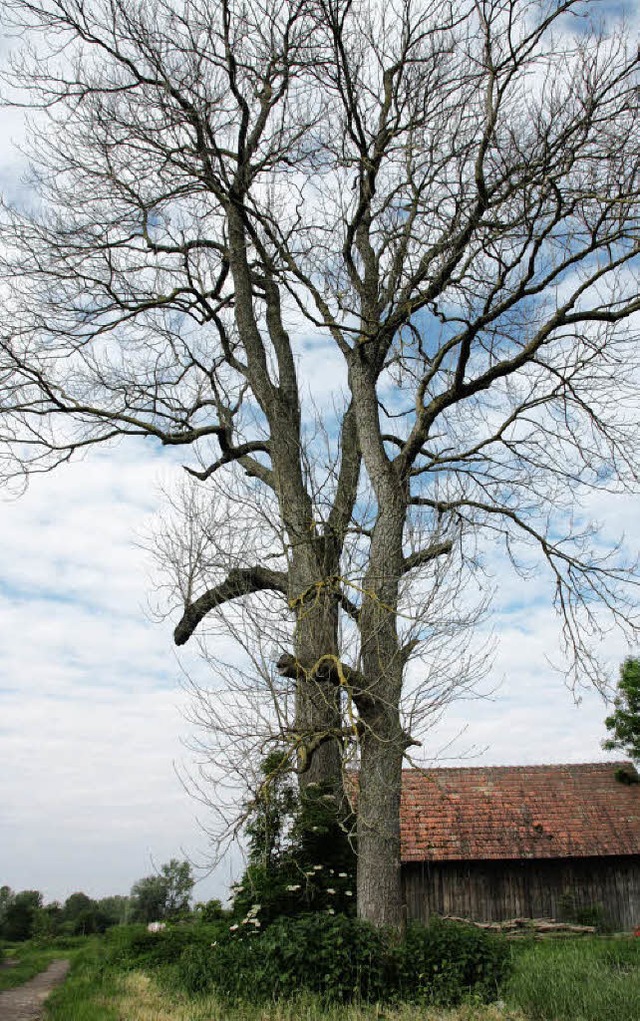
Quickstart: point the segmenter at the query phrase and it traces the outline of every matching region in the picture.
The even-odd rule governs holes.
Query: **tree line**
[[[62,903],[55,901],[45,904],[42,893],[34,889],[15,892],[7,885],[0,886],[0,939],[11,941],[25,941],[29,939],[62,936],[80,936],[101,933],[114,926],[136,922],[167,921],[187,917],[191,911],[190,902],[194,881],[189,862],[172,859],[152,875],[140,879],[133,884],[129,895],[114,895],[94,900],[83,892],[74,892]],[[195,905],[194,911],[198,917],[211,920],[221,915],[222,907],[218,899]]]

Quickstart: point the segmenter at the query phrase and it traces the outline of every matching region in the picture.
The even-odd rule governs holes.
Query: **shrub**
[[[455,1006],[469,994],[484,1001],[495,999],[500,986],[509,973],[511,966],[511,951],[505,938],[479,929],[474,926],[433,917],[428,926],[413,922],[408,928],[406,938],[398,951],[397,985],[401,999],[416,1000],[439,1006]]]
[[[341,915],[331,916],[314,913],[278,919],[263,932],[244,929],[229,931],[211,947],[189,948],[182,956],[177,971],[180,983],[190,994],[214,989],[229,1000],[243,1000],[250,989],[251,998],[257,1001],[289,997],[303,990],[322,995],[328,1000],[346,1001],[355,997],[378,1000],[384,994],[387,943],[384,935],[365,923]]]
[[[191,995],[214,990],[229,1000],[244,1000],[249,990],[253,1001],[290,997],[302,991],[321,995],[326,1001],[373,1000],[406,1000],[441,1005],[456,1005],[469,993],[480,999],[492,999],[509,968],[510,954],[506,940],[472,927],[437,920],[428,926],[412,925],[403,944],[396,944],[388,935],[361,921],[341,915],[315,913],[279,919],[259,933],[251,926],[229,929],[208,947],[204,943],[184,949],[174,974],[177,981]]]
[[[199,946],[210,947],[212,942],[219,936],[222,927],[228,933],[227,923],[201,924],[177,924],[157,933],[150,933],[142,924],[119,927],[110,930],[107,935],[107,962],[123,968],[153,968],[176,964],[186,949]]]
[[[352,821],[345,813],[345,808],[329,784],[309,784],[304,791],[297,793],[283,767],[283,751],[275,751],[261,765],[265,780],[250,807],[250,821],[246,828],[249,844],[249,864],[239,884],[234,887],[233,916],[240,922],[257,902],[260,906],[260,921],[264,926],[280,917],[321,912],[355,914],[355,852],[348,833]]]

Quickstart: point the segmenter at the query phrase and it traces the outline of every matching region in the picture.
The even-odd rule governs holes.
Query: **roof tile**
[[[401,807],[401,838],[402,860],[406,862],[423,861],[577,857],[640,854],[640,784],[625,784],[616,779],[615,772],[621,766],[633,770],[629,763],[591,763],[538,766],[455,768],[404,771]]]

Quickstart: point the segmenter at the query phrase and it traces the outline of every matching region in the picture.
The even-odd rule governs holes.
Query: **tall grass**
[[[515,970],[506,987],[505,997],[509,1003],[519,1006],[532,1021],[640,1021],[640,940],[620,940],[596,938],[566,941],[542,941],[519,951]]]

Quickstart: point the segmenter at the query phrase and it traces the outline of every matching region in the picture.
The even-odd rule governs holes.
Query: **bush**
[[[262,765],[265,781],[251,806],[251,817],[246,829],[249,840],[249,864],[239,884],[234,886],[233,915],[238,922],[249,916],[255,903],[260,905],[260,921],[264,927],[280,917],[332,912],[350,915],[355,913],[355,888],[356,856],[348,832],[353,822],[345,813],[345,809],[329,784],[309,784],[303,792],[296,792],[287,774],[282,772],[283,752],[276,751],[267,757]]]
[[[250,988],[252,1000],[290,997],[302,990],[320,994],[328,1000],[346,1001],[356,997],[379,1000],[384,993],[387,944],[384,934],[352,918],[314,913],[293,918],[279,918],[262,933],[246,930],[229,932],[212,947],[189,948],[182,956],[178,969],[179,982],[190,994],[214,989],[229,1000],[242,1000]]]
[[[441,1005],[456,1005],[469,993],[482,1000],[493,999],[510,966],[510,951],[504,939],[471,927],[437,920],[428,926],[412,925],[403,944],[396,944],[384,933],[363,922],[346,916],[315,913],[277,920],[263,931],[242,929],[228,930],[208,947],[204,943],[184,949],[175,972],[176,981],[191,995],[213,991],[232,1001],[242,1000],[250,989],[252,1000],[263,1001],[274,998],[288,998],[302,991],[321,995],[325,1000],[344,1002],[356,999],[367,1001],[402,1000]]]
[[[107,948],[107,963],[123,968],[153,968],[176,964],[188,948],[203,946],[210,948],[212,943],[220,934],[221,928],[228,933],[227,923],[201,924],[177,924],[157,933],[149,933],[145,926],[139,924],[119,927],[112,929],[106,934]]]
[[[456,1006],[466,996],[471,995],[483,1001],[495,999],[501,984],[511,969],[511,952],[506,939],[475,927],[434,917],[428,926],[414,923],[409,926],[406,938],[399,951],[398,976],[398,992],[403,1000],[417,1000],[439,1006]]]

